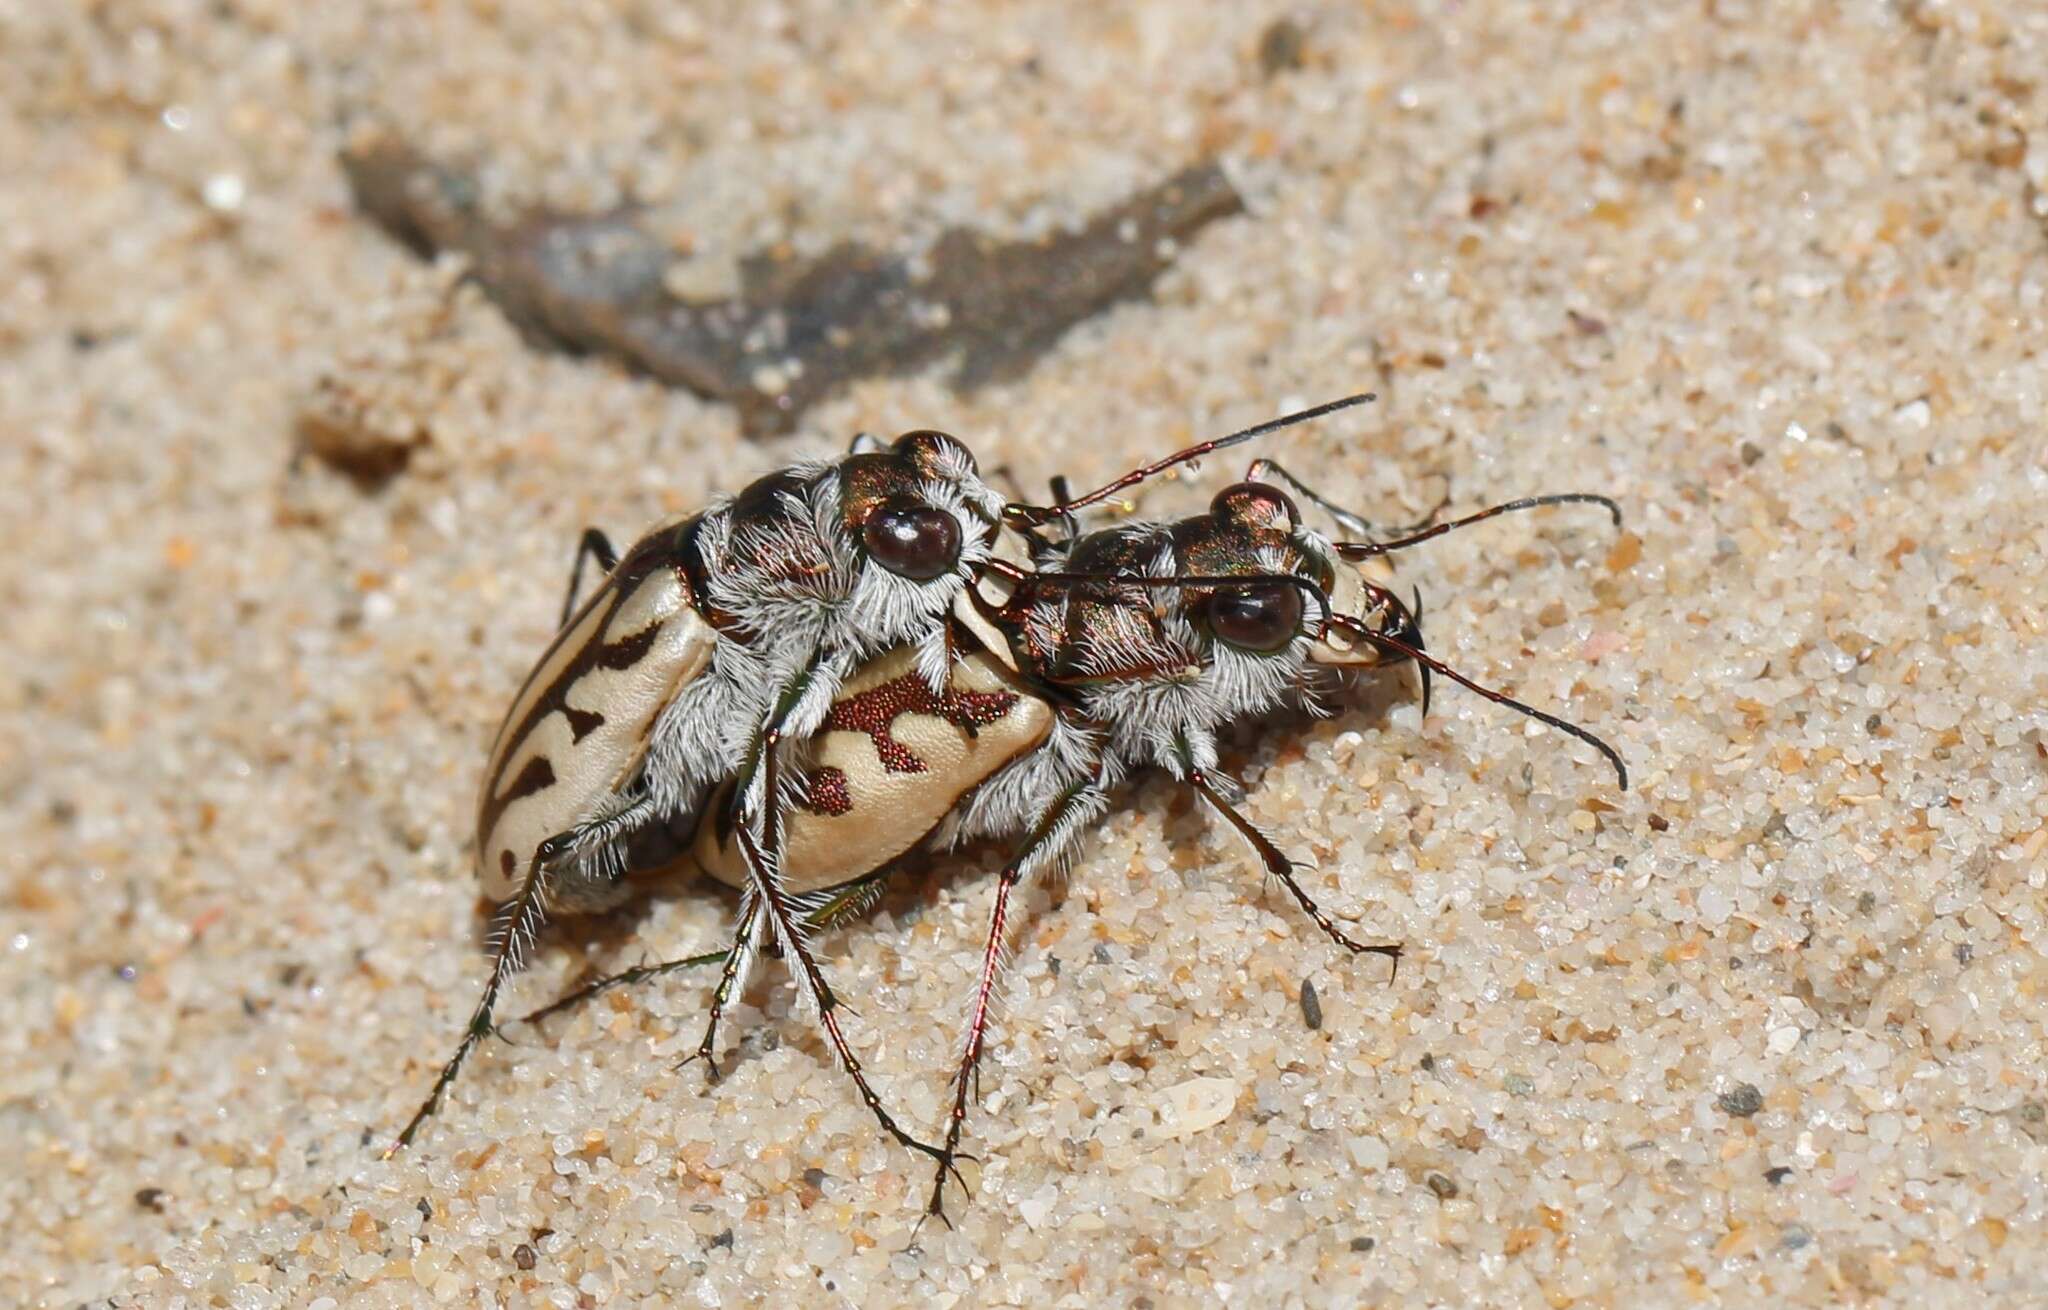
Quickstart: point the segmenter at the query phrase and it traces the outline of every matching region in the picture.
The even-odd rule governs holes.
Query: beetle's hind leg
[[[515,896],[500,910],[493,932],[491,972],[456,1050],[444,1065],[425,1100],[381,1158],[387,1158],[408,1146],[439,1106],[473,1048],[495,1030],[491,1016],[506,981],[524,964],[526,953],[545,918],[548,885],[553,863],[574,846],[581,828],[550,837],[537,848],[529,862],[528,871]]]
[[[720,950],[664,962],[638,965],[594,980],[523,1016],[518,1022],[525,1024],[538,1024],[555,1015],[577,1007],[610,990],[636,984],[679,972],[725,961],[732,952],[728,949]]]
[[[588,526],[581,537],[575,554],[570,581],[566,592],[558,627],[565,627],[574,612],[580,589],[584,565],[587,558],[596,558],[603,574],[608,574],[617,566],[619,555],[609,538],[601,529]]]
[[[680,972],[729,961],[732,947],[667,961],[641,964],[595,979],[524,1016],[519,1023],[536,1024],[577,1007],[613,989],[633,986]],[[822,932],[869,909],[881,894],[888,874],[878,871],[825,894],[815,908],[808,911],[804,920],[807,930]]]
[[[514,896],[501,907],[494,925],[491,948],[492,966],[484,990],[456,1049],[439,1074],[429,1094],[391,1146],[383,1154],[385,1159],[409,1145],[428,1118],[432,1117],[476,1044],[498,1031],[491,1018],[506,982],[523,967],[529,950],[547,916],[548,905],[567,886],[573,905],[601,904],[602,898],[576,902],[578,894],[596,895],[604,878],[571,863],[574,857],[615,844],[620,836],[644,820],[649,807],[644,799],[617,813],[592,820],[542,841],[529,860],[527,872]]]

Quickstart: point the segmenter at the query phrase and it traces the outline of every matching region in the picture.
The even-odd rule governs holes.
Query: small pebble
[[[1203,1131],[1220,1123],[1230,1115],[1239,1094],[1238,1085],[1227,1078],[1197,1077],[1168,1088],[1162,1095],[1162,1104],[1167,1112],[1161,1127],[1162,1136],[1179,1137]]]
[[[1290,18],[1283,17],[1269,24],[1260,38],[1258,56],[1262,71],[1269,78],[1300,68],[1303,62],[1306,33],[1299,23]]]
[[[1760,1111],[1765,1100],[1758,1087],[1744,1082],[1731,1090],[1716,1097],[1716,1107],[1728,1115],[1740,1118],[1751,1117]]]

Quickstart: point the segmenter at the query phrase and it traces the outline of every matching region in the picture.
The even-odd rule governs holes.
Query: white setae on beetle
[[[933,1151],[938,1166],[927,1213],[940,1214],[944,1181],[957,1154],[972,1073],[983,1047],[1013,888],[1062,864],[1122,778],[1155,764],[1185,783],[1233,827],[1324,933],[1347,950],[1398,956],[1398,947],[1363,945],[1345,934],[1299,882],[1296,865],[1234,808],[1242,787],[1216,770],[1215,736],[1224,726],[1292,705],[1322,714],[1351,674],[1405,661],[1420,669],[1425,706],[1432,671],[1595,745],[1627,783],[1619,755],[1587,731],[1476,684],[1426,653],[1415,612],[1388,589],[1387,553],[1505,512],[1574,501],[1619,510],[1606,498],[1575,493],[1514,501],[1450,522],[1421,525],[1383,540],[1333,541],[1306,527],[1289,496],[1262,478],[1289,482],[1357,538],[1373,537],[1371,526],[1324,501],[1268,460],[1254,464],[1249,480],[1220,492],[1207,513],[1168,523],[1138,523],[1054,539],[1039,530],[1153,471],[1238,438],[1225,438],[1152,465],[1087,496],[1069,499],[1057,483],[1053,507],[1006,506],[1030,566],[992,558],[944,620],[953,674],[942,691],[920,677],[914,649],[904,646],[863,665],[844,684],[809,742],[794,743],[795,803],[758,828],[723,819],[730,809],[714,800],[695,832],[692,855],[698,866],[746,889],[749,867],[770,867],[804,933],[843,920],[873,902],[891,861],[928,834],[936,844],[992,835],[1022,840],[1000,877],[943,1145]],[[539,1019],[608,988],[690,966],[725,961],[699,1055],[711,1056],[720,1013],[760,947],[760,900],[745,891],[733,948],[602,978],[528,1018]]]

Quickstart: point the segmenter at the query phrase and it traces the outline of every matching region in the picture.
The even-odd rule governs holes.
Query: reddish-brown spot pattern
[[[821,731],[852,731],[869,735],[886,770],[893,773],[920,773],[927,770],[924,762],[890,734],[896,719],[907,712],[936,716],[972,734],[976,728],[1001,721],[1019,701],[1015,693],[959,691],[949,686],[943,696],[935,695],[922,677],[912,673],[836,702],[821,726]]]
[[[811,771],[805,778],[805,801],[802,808],[812,813],[830,817],[840,816],[850,812],[853,807],[849,781],[844,771],[831,765]]]

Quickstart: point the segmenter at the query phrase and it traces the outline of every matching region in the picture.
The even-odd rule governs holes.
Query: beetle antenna
[[[1428,669],[1447,677],[1484,698],[1551,726],[1592,746],[1604,756],[1616,772],[1620,789],[1626,792],[1628,785],[1626,765],[1616,749],[1588,730],[1480,684],[1425,651],[1420,647],[1390,633],[1376,631],[1346,615],[1331,615],[1328,621],[1344,629],[1357,639],[1379,648],[1403,655]]]
[[[1125,488],[1148,479],[1168,469],[1197,460],[1215,451],[1238,445],[1278,430],[1312,420],[1333,412],[1376,400],[1374,393],[1361,393],[1268,420],[1225,436],[1202,442],[1134,470],[1094,490],[1076,498],[1064,498],[1049,506],[1033,506],[1013,502],[1005,507],[1005,516],[1028,526],[1038,526],[1109,497]]]
[[[1318,611],[1317,623],[1336,618],[1332,605],[1324,589],[1311,580],[1298,575],[1280,572],[1225,575],[1203,575],[1191,574],[1160,576],[1138,574],[1041,571],[1028,572],[1011,567],[1004,572],[1021,586],[1034,586],[1040,583],[1053,583],[1076,589],[1089,585],[1108,587],[1128,586],[1155,589],[1181,589],[1204,588],[1225,591],[1265,585],[1290,585],[1302,591],[1305,599],[1313,601]]]
[[[1437,523],[1410,534],[1379,542],[1337,542],[1333,548],[1340,557],[1352,561],[1374,557],[1423,542],[1461,528],[1504,514],[1557,504],[1595,504],[1607,509],[1617,529],[1623,522],[1621,507],[1609,497],[1592,493],[1559,493],[1523,498],[1506,502],[1460,518]]]

